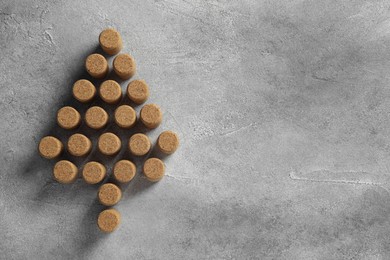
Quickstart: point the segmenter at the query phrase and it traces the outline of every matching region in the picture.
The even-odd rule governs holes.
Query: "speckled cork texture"
[[[121,147],[121,141],[119,137],[112,133],[105,133],[101,135],[98,140],[98,148],[101,153],[107,155],[114,155],[119,152],[119,151]]]
[[[80,114],[77,110],[72,107],[68,106],[67,106],[58,110],[57,115],[57,122],[59,126],[63,128],[68,130],[77,128],[80,124],[81,122],[81,118]]]
[[[107,233],[113,232],[116,228],[117,229],[120,224],[121,220],[121,216],[119,212],[117,210],[113,209],[109,209],[102,211],[99,215],[97,220],[97,224],[100,230]]]
[[[137,119],[135,110],[130,106],[126,105],[121,105],[115,110],[114,117],[116,124],[122,128],[130,128],[134,126],[136,122],[136,118]]]
[[[85,103],[92,101],[96,94],[96,88],[90,81],[85,79],[81,79],[81,80],[76,81],[73,86],[72,91],[73,97],[80,102]]]
[[[106,174],[106,169],[104,165],[100,163],[95,161],[92,161],[85,164],[82,171],[82,177],[86,183],[91,184],[96,184],[100,182],[105,178]]]
[[[102,31],[99,36],[99,41],[100,45],[104,52],[105,52],[110,55],[114,55],[118,53],[119,53],[123,46],[121,37],[119,33],[119,32],[114,29],[110,28],[109,28]]]
[[[61,160],[56,163],[53,169],[53,176],[56,181],[63,184],[68,184],[72,183],[77,179],[78,175],[78,170],[76,166],[71,162],[66,160]]]
[[[62,142],[58,139],[52,136],[47,136],[43,138],[42,138],[39,144],[38,149],[41,156],[47,159],[53,159],[59,156],[63,150],[63,146]]]
[[[91,151],[92,145],[92,144],[89,138],[82,134],[76,133],[69,137],[67,145],[67,149],[70,154],[74,156],[85,156]]]
[[[109,70],[108,64],[107,61],[104,56],[95,53],[88,56],[85,62],[85,67],[87,71],[91,76],[95,78],[100,79],[104,78],[107,74]]]
[[[140,119],[144,125],[148,128],[152,129],[157,128],[160,124],[162,120],[162,114],[161,110],[159,106],[155,104],[145,104],[141,110],[140,115]]]
[[[119,187],[112,183],[107,183],[102,185],[99,189],[98,194],[98,198],[100,203],[105,206],[113,206],[119,202],[122,196],[122,193]]]
[[[157,140],[157,146],[159,149],[161,151],[166,154],[170,154],[174,153],[177,149],[179,145],[179,138],[177,134],[175,132],[171,131],[163,131],[159,136]]]
[[[130,78],[135,74],[136,70],[136,64],[133,57],[131,55],[127,54],[120,54],[115,57],[115,58],[113,62],[113,69],[115,72],[120,78],[125,80]]]
[[[164,175],[165,171],[165,166],[163,162],[160,159],[156,158],[150,158],[146,160],[143,166],[143,172],[145,176],[149,181],[156,182],[162,179]]]
[[[126,183],[131,181],[134,177],[136,173],[136,167],[134,163],[128,160],[121,160],[117,162],[116,162],[113,169],[113,175],[115,179],[116,180],[121,183]]]
[[[127,89],[127,95],[130,100],[137,104],[141,104],[145,102],[148,99],[149,95],[149,88],[147,84],[144,80],[134,80],[128,84]]]
[[[99,129],[103,128],[107,125],[109,118],[109,116],[107,112],[102,108],[98,106],[92,106],[94,107],[90,107],[86,112],[85,117],[85,121],[87,125],[88,126],[93,129]]]
[[[117,103],[121,100],[122,96],[122,90],[120,86],[116,81],[112,80],[105,80],[100,86],[99,90],[99,94],[103,101],[107,102],[105,103],[113,104]]]
[[[151,148],[151,144],[150,140],[147,135],[140,133],[136,133],[138,134],[135,134],[130,137],[128,146],[131,153],[136,156],[141,156],[145,155],[149,152]]]

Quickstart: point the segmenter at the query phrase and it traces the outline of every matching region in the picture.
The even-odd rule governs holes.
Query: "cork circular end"
[[[134,126],[136,122],[136,118],[137,119],[135,110],[130,106],[126,105],[120,105],[115,111],[114,115],[115,121],[117,125],[123,128],[130,128]]]
[[[98,217],[97,224],[100,230],[107,233],[112,232],[120,225],[121,220],[121,216],[119,212],[117,210],[113,209],[108,209],[101,212]]]
[[[72,91],[74,98],[80,102],[85,103],[92,101],[96,94],[96,89],[94,85],[89,81],[84,79],[80,79],[82,80],[79,80],[74,83]]]
[[[122,40],[120,35],[119,32],[111,28],[109,28],[102,31],[99,36],[99,41],[100,45],[104,52],[110,55],[114,55],[118,53],[119,53],[123,46]]]
[[[144,80],[134,80],[128,84],[127,90],[127,94],[130,100],[137,104],[141,104],[145,102],[148,99],[149,95],[149,90],[148,86]]]
[[[148,128],[149,128],[153,129],[158,127],[162,121],[162,114],[161,110],[159,106],[155,104],[146,104],[141,110],[140,115],[140,119],[144,125]]]
[[[98,144],[98,148],[101,153],[107,155],[113,155],[120,151],[121,145],[121,141],[119,137],[112,133],[104,133],[99,137]]]
[[[132,154],[136,156],[142,156],[146,154],[150,151],[151,145],[150,139],[144,134],[138,133],[139,134],[134,134],[129,140],[129,149]]]
[[[92,144],[89,138],[84,135],[80,134],[76,133],[78,134],[73,134],[69,139],[67,144],[67,148],[70,154],[74,156],[84,156],[88,154],[91,150],[92,146]]]
[[[53,170],[53,176],[56,181],[60,183],[67,184],[73,183],[77,178],[77,174],[78,172],[77,168],[72,162],[65,160],[61,160],[56,163]]]
[[[98,198],[101,204],[105,206],[112,206],[116,204],[120,201],[122,195],[121,191],[119,187],[112,183],[105,183],[107,184],[103,184],[99,189],[98,194]]]
[[[98,106],[92,106],[94,107],[90,107],[86,112],[85,117],[85,121],[88,126],[93,129],[100,129],[106,126],[108,122],[109,117],[107,112],[102,108]]]
[[[151,158],[145,161],[143,168],[143,172],[146,178],[150,181],[155,182],[160,180],[163,178],[165,171],[165,166],[163,162],[160,159],[156,158]]]
[[[39,144],[38,149],[41,156],[48,159],[52,159],[58,157],[61,153],[63,150],[63,146],[62,142],[58,139],[52,136],[47,136],[43,138],[42,138]]]
[[[172,131],[163,131],[159,136],[157,142],[157,146],[160,150],[161,151],[166,154],[170,154],[174,153],[177,149],[179,145],[179,138],[177,134]]]
[[[81,122],[81,118],[80,114],[77,110],[72,107],[68,106],[66,106],[58,110],[57,115],[57,121],[58,125],[64,129],[68,130],[77,128],[80,124]]]
[[[102,181],[106,175],[106,169],[104,165],[98,162],[92,161],[87,163],[86,163],[83,168],[82,175],[83,178],[86,183],[91,184],[96,184]]]
[[[85,67],[87,71],[91,76],[95,78],[100,79],[104,78],[107,74],[109,70],[107,61],[104,56],[95,53],[88,56],[85,63]]]
[[[115,72],[120,78],[125,80],[130,78],[135,74],[136,70],[136,65],[134,60],[133,57],[128,54],[120,54],[115,57],[115,58],[113,62],[113,68]]]
[[[136,167],[134,163],[128,160],[122,160],[115,163],[113,171],[113,175],[115,179],[119,182],[124,183],[130,182],[134,177],[136,173]]]
[[[105,80],[100,86],[99,90],[99,94],[103,101],[110,104],[114,104],[120,101],[122,96],[122,90],[120,86],[116,81],[112,80]]]

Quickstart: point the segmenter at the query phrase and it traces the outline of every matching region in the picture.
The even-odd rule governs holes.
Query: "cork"
[[[141,110],[140,115],[140,119],[144,125],[148,128],[152,128],[150,129],[156,128],[159,126],[162,120],[162,114],[161,110],[158,105],[154,104],[146,104]]]
[[[134,134],[129,140],[129,149],[132,154],[138,156],[142,156],[148,153],[151,147],[151,143],[149,138],[144,134],[138,133],[139,134]]]
[[[124,183],[130,182],[134,177],[136,173],[136,167],[134,163],[128,160],[121,160],[117,162],[116,162],[114,166],[113,173],[114,178],[119,182]]]
[[[179,145],[179,139],[177,134],[171,131],[163,131],[159,136],[157,142],[157,146],[159,149],[161,151],[166,154],[170,154],[174,153],[177,149]]]
[[[101,153],[107,155],[113,155],[117,153],[121,148],[121,140],[115,134],[111,133],[107,132],[109,133],[105,133],[100,136],[98,142],[98,148]]]
[[[111,28],[109,28],[102,31],[99,36],[99,41],[100,45],[104,52],[110,55],[114,55],[118,53],[119,53],[123,46],[121,37],[118,31],[115,30]]]
[[[91,76],[95,78],[100,79],[104,78],[107,74],[109,70],[109,69],[107,61],[104,56],[95,53],[88,56],[86,60],[85,65],[87,71]]]
[[[39,144],[39,145],[38,149],[41,156],[48,159],[52,159],[58,157],[61,153],[63,150],[63,145],[61,141],[56,138],[52,136],[47,136],[43,138],[42,138]]]
[[[130,78],[135,74],[136,70],[136,65],[134,60],[133,57],[128,54],[120,54],[115,57],[115,58],[113,62],[113,68],[115,72],[120,78],[125,80]]]
[[[120,101],[122,96],[122,90],[120,86],[116,81],[112,80],[106,80],[100,85],[99,92],[100,97],[107,103],[112,104],[114,104]]]
[[[136,118],[137,119],[135,110],[130,106],[126,105],[120,105],[115,111],[114,115],[115,121],[117,125],[123,128],[130,128],[134,126],[136,122]]]
[[[120,201],[122,195],[121,191],[119,187],[112,183],[104,183],[99,189],[98,194],[98,198],[101,204],[105,206],[112,206],[116,204]]]
[[[106,111],[102,108],[98,106],[92,106],[94,107],[90,107],[86,112],[85,117],[85,121],[88,126],[93,129],[100,129],[106,126],[108,122],[109,117]]]
[[[84,156],[88,154],[91,151],[92,145],[91,141],[86,136],[82,134],[77,133],[70,136],[70,137],[67,144],[67,148],[69,153],[74,156]]]
[[[98,217],[97,224],[100,230],[107,233],[112,232],[120,225],[121,220],[121,216],[119,212],[117,210],[113,209],[108,209],[101,212]]]
[[[60,183],[67,184],[72,183],[77,179],[77,175],[78,171],[76,166],[71,162],[66,160],[61,160],[56,163],[53,170],[53,176],[56,181]]]
[[[80,102],[85,103],[92,101],[96,94],[96,89],[94,85],[89,81],[85,79],[80,79],[82,80],[79,80],[74,83],[72,91],[74,98]]]
[[[150,181],[155,182],[160,180],[163,178],[165,171],[165,166],[163,162],[160,159],[156,158],[151,158],[145,161],[143,168],[143,172],[146,178]]]
[[[127,95],[131,101],[132,99],[132,101],[137,104],[141,104],[145,102],[148,99],[149,95],[149,90],[148,86],[144,80],[135,80],[131,82],[130,82],[127,87]]]
[[[102,181],[106,175],[106,169],[104,165],[98,162],[94,161],[90,161],[84,165],[82,173],[82,176],[85,182],[89,184],[96,184]]]
[[[68,130],[77,128],[80,125],[81,121],[81,117],[78,111],[72,107],[68,106],[65,106],[58,110],[57,115],[57,122],[59,126],[63,128]]]

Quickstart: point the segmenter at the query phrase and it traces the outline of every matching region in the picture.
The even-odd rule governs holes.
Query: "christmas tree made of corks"
[[[85,67],[89,75],[96,79],[103,80],[97,91],[95,85],[90,80],[80,79],[74,83],[72,91],[73,96],[77,101],[87,105],[93,101],[98,93],[103,102],[116,106],[112,119],[119,128],[125,130],[133,128],[138,124],[142,124],[146,129],[153,129],[158,127],[162,121],[162,112],[159,106],[155,104],[144,104],[138,116],[132,105],[117,105],[123,98],[122,88],[119,83],[112,79],[107,79],[109,72],[109,66],[105,57],[97,52],[88,56],[85,62]],[[97,192],[98,201],[107,208],[100,213],[97,220],[97,226],[104,232],[112,232],[120,225],[121,217],[119,211],[111,207],[117,204],[123,195],[119,185],[129,183],[137,173],[137,165],[129,159],[123,159],[114,163],[111,173],[108,173],[103,162],[95,161],[86,162],[80,171],[83,180],[87,183],[93,185],[98,185],[110,176],[112,180],[101,185]],[[110,115],[101,106],[89,106],[83,118],[78,110],[70,106],[65,106],[57,111],[57,122],[60,127],[66,130],[81,130],[80,126],[83,119],[86,126],[93,131],[104,129],[108,124]],[[101,32],[99,36],[99,45],[107,55],[116,55],[112,63],[112,68],[117,77],[123,80],[129,79],[136,73],[136,65],[132,56],[123,53],[117,54],[123,49],[122,39],[118,31],[110,28]],[[93,145],[88,135],[77,132],[69,137],[66,144],[66,152],[75,158],[86,157],[93,149]],[[61,184],[72,184],[79,176],[79,171],[75,163],[68,160],[60,160],[55,163],[53,170],[53,178]],[[103,131],[97,142],[97,150],[103,156],[113,159],[115,155],[119,153],[122,147],[121,139],[115,133]],[[128,140],[129,153],[136,157],[148,156],[152,148],[152,143],[146,134],[137,132],[131,135]],[[59,157],[65,149],[63,144],[58,137],[46,136],[39,141],[39,152],[42,157],[49,159],[54,159]],[[127,87],[126,94],[130,101],[137,105],[145,103],[149,96],[149,88],[145,80],[132,80]],[[156,143],[156,148],[161,155],[173,154],[179,146],[179,136],[173,131],[162,131],[159,136]],[[146,159],[142,166],[142,172],[148,181],[155,182],[164,178],[165,166],[162,160],[154,157]]]

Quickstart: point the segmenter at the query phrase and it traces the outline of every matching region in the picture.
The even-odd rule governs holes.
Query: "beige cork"
[[[47,136],[43,138],[42,138],[39,144],[39,145],[38,149],[41,156],[48,159],[52,159],[58,157],[61,153],[63,150],[63,145],[61,141],[56,138],[52,136]]]
[[[165,171],[165,166],[163,162],[160,159],[156,158],[151,158],[145,161],[143,168],[143,172],[146,178],[150,181],[155,182],[160,180],[163,178]]]
[[[114,166],[113,173],[114,178],[119,182],[124,183],[130,182],[134,177],[136,173],[136,167],[134,163],[128,160],[121,160],[117,162],[116,162]]]
[[[99,137],[98,144],[98,148],[101,153],[107,155],[113,155],[117,153],[118,153],[121,148],[121,141],[119,137],[112,133],[104,133]]]
[[[100,230],[107,233],[113,232],[120,224],[121,220],[121,216],[119,212],[117,210],[113,209],[108,209],[101,212],[98,217],[97,224]]]
[[[105,80],[100,86],[99,90],[99,94],[103,101],[110,104],[114,104],[120,101],[122,97],[122,90],[120,86],[116,81],[112,80]]]
[[[89,81],[85,79],[80,79],[82,80],[79,80],[74,83],[72,91],[74,98],[80,102],[85,103],[92,101],[96,94],[96,89],[94,85]]]
[[[120,201],[122,195],[121,191],[119,187],[112,183],[105,183],[107,184],[103,184],[99,189],[98,194],[98,198],[101,204],[107,206],[112,206],[116,204]]]
[[[150,129],[156,128],[159,126],[162,120],[162,114],[161,110],[159,106],[155,104],[148,104],[142,107],[140,114],[140,119],[144,125],[148,128],[152,128]]]
[[[120,105],[115,111],[114,115],[115,121],[117,125],[123,128],[130,128],[134,126],[136,122],[136,118],[137,119],[135,110],[130,106],[126,105]]]
[[[57,115],[57,122],[59,126],[63,128],[68,130],[77,128],[80,125],[81,121],[81,117],[78,111],[72,107],[68,106],[65,106],[58,110]]]
[[[123,46],[121,37],[118,31],[115,30],[111,28],[109,28],[102,31],[99,36],[99,41],[100,45],[104,52],[105,52],[110,55],[114,55],[118,53],[119,53]]]
[[[82,175],[83,178],[86,183],[91,184],[96,184],[102,181],[106,175],[106,169],[104,165],[100,163],[95,161],[91,161],[91,162],[86,163],[83,168]]]
[[[134,80],[128,84],[127,91],[127,95],[131,101],[132,99],[132,101],[137,104],[141,104],[145,102],[148,99],[149,95],[149,90],[148,86],[144,80]]]
[[[85,117],[85,121],[87,125],[91,128],[96,129],[100,129],[106,126],[108,122],[109,117],[106,111],[102,108],[98,106],[92,106],[94,107],[90,107],[86,112]]]
[[[74,156],[84,156],[88,154],[91,150],[92,146],[92,144],[89,138],[82,134],[77,133],[70,136],[70,137],[67,144],[67,148],[69,153]]]
[[[135,74],[136,70],[136,65],[134,60],[133,57],[128,54],[120,54],[115,57],[115,58],[113,62],[113,68],[115,72],[120,78],[125,80],[130,78]]]
[[[66,184],[73,183],[77,178],[78,170],[76,166],[71,162],[66,160],[61,160],[56,163],[53,170],[53,176],[56,181],[60,183]]]
[[[146,154],[150,151],[151,145],[150,139],[144,134],[138,133],[139,134],[134,134],[129,140],[129,149],[132,154],[138,156],[142,156]]]
[[[95,78],[100,79],[104,78],[107,74],[109,70],[108,64],[107,61],[104,56],[95,53],[88,56],[85,62],[85,67],[87,71],[91,76]]]
[[[169,131],[163,131],[159,136],[157,142],[157,146],[160,150],[161,151],[166,154],[170,154],[174,153],[177,149],[179,145],[179,140],[178,136],[175,132]]]

